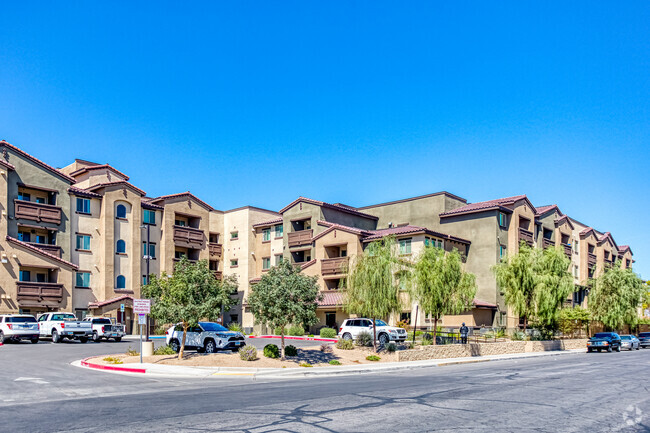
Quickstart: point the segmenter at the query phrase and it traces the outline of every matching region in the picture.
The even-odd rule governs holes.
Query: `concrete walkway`
[[[388,372],[482,362],[565,355],[585,353],[585,349],[573,349],[575,350],[523,353],[444,359],[416,361],[323,367],[273,368],[217,367],[198,367],[143,363],[135,363],[123,365],[113,365],[107,366],[89,363],[85,360],[74,361],[72,365],[84,368],[97,369],[103,371],[120,374],[171,377],[217,378],[227,376],[239,376],[251,378],[303,378]]]

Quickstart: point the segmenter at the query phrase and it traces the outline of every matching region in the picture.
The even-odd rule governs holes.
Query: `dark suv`
[[[610,352],[613,350],[620,352],[621,348],[621,338],[617,333],[613,332],[602,332],[600,333],[596,333],[593,337],[588,340],[587,345],[587,352],[591,352],[595,350],[599,352],[603,350]]]
[[[643,332],[638,335],[639,342],[640,347],[643,348],[650,347],[650,332]]]

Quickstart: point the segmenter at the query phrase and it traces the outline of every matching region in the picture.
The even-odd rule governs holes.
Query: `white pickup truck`
[[[40,315],[38,318],[39,332],[40,338],[52,337],[53,343],[58,343],[65,339],[77,339],[82,343],[86,343],[92,335],[92,327],[90,322],[78,321],[73,313],[59,312],[49,312]]]
[[[119,342],[125,334],[125,330],[124,325],[118,324],[114,324],[110,318],[106,317],[94,317],[86,316],[83,321],[86,322],[90,322],[92,327],[92,337],[93,341],[98,342],[103,338],[108,339],[112,338],[117,342]]]

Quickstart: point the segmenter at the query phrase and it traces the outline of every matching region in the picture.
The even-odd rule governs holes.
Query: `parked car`
[[[235,352],[245,345],[245,338],[242,333],[238,332],[230,331],[220,324],[211,322],[198,322],[198,326],[191,326],[188,330],[185,343],[185,349],[194,349],[199,352],[214,353],[220,350],[230,350]],[[183,328],[181,324],[178,324],[169,328],[166,333],[166,338],[167,344],[175,351],[179,353],[183,336]]]
[[[620,352],[621,348],[621,337],[617,333],[613,332],[602,332],[600,333],[596,333],[593,337],[588,340],[587,345],[587,351],[590,352],[596,350],[600,352],[603,350],[610,352],[613,350]]]
[[[29,340],[35,344],[39,342],[39,328],[36,320],[32,315],[9,314],[0,316],[0,343],[11,341]]]
[[[650,347],[650,332],[643,332],[638,335],[639,342],[639,346],[642,348]]]
[[[623,349],[627,349],[631,351],[635,349],[639,351],[639,340],[633,335],[621,335],[621,348]]]
[[[124,325],[118,324],[114,324],[110,318],[106,317],[90,317],[86,316],[83,321],[91,323],[92,329],[92,337],[93,341],[98,342],[104,337],[108,341],[111,337],[117,342],[119,342],[125,334]]]
[[[356,339],[360,332],[367,332],[373,335],[373,325],[371,319],[361,318],[354,319],[346,319],[344,321],[339,329],[338,337],[342,339],[349,340]],[[405,329],[390,326],[382,320],[378,319],[376,321],[376,331],[377,339],[382,345],[386,344],[390,341],[396,341],[401,342],[406,340],[407,333]]]
[[[58,343],[66,339],[76,339],[85,344],[92,335],[92,327],[90,322],[77,320],[75,314],[64,312],[49,312],[40,315],[38,318],[39,332],[41,338],[51,337],[53,343]]]

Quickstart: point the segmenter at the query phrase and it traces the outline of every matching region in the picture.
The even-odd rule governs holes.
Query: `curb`
[[[146,373],[146,369],[137,368],[121,367],[104,365],[94,364],[87,362],[87,360],[94,357],[89,357],[80,361],[80,365],[87,368],[94,369],[110,371],[124,372],[129,373],[139,373],[144,374]]]
[[[338,339],[333,339],[317,337],[307,337],[289,336],[285,336],[283,339],[288,340],[315,341],[334,342],[338,342]],[[271,335],[263,335],[261,336],[246,336],[246,338],[264,338],[269,339],[274,338],[281,339],[281,336]]]

